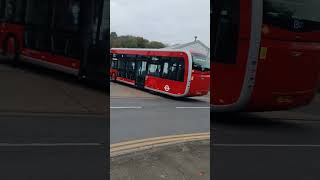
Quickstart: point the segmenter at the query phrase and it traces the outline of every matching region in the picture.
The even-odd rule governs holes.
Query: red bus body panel
[[[318,76],[320,69],[320,37],[318,32],[314,33],[285,33],[277,29],[273,30],[269,28],[269,33],[273,32],[274,34],[262,37],[261,47],[268,49],[267,50],[266,57],[259,60],[256,78],[256,82],[251,101],[248,109],[256,111],[263,110],[277,110],[288,109],[309,104],[312,100],[317,90]],[[301,37],[300,42],[293,38],[297,36]],[[316,40],[317,42],[312,42]]]
[[[148,88],[149,88],[163,92],[165,92],[177,95],[183,95],[185,92],[187,84],[187,82],[181,82],[169,80],[151,76],[146,76],[145,87]],[[165,89],[166,85],[168,87],[169,87],[166,91]]]
[[[70,68],[75,70],[79,70],[80,68],[80,61],[76,59],[71,58],[53,54],[49,52],[45,52],[34,50],[27,49],[23,49],[21,53],[22,56],[30,57],[31,58],[48,63],[59,65],[64,66],[62,67]]]
[[[208,93],[210,86],[210,72],[206,73],[201,72],[194,70],[193,69],[192,78],[191,84],[188,96],[202,96],[208,94]]]

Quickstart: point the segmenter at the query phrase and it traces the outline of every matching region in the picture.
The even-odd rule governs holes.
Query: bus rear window
[[[303,32],[320,31],[320,11],[319,13],[320,1],[318,0],[287,0],[264,0],[264,23],[278,28],[284,29],[295,32]]]

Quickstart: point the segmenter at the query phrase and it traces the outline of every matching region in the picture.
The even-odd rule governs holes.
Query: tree
[[[110,39],[116,39],[118,36],[116,32],[111,32],[110,35]]]
[[[137,46],[140,48],[146,48],[149,42],[149,41],[145,39],[142,37],[138,37],[136,38],[137,40]]]
[[[151,43],[149,40],[145,39],[142,37],[138,37],[129,35],[123,36],[118,36],[116,32],[111,32],[110,35],[110,44],[111,48],[163,48],[167,46],[163,44],[163,43],[155,41],[151,41]]]
[[[163,43],[155,41],[153,41],[148,44],[148,48],[156,48],[154,49],[162,48],[166,47]]]

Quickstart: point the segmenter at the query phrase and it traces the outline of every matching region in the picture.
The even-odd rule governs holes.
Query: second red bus
[[[111,49],[111,62],[110,77],[115,81],[119,81],[128,84],[160,93],[175,97],[200,96],[208,94],[210,86],[210,66],[209,59],[205,56],[201,54],[188,51],[176,50],[165,50],[143,49]]]

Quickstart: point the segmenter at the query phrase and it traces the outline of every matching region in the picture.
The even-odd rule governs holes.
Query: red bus
[[[10,59],[16,64],[20,61],[25,61],[47,67],[53,69],[73,74],[86,79],[105,84],[107,81],[107,56],[109,45],[108,39],[109,35],[109,1],[105,0],[95,0],[91,1],[83,0],[65,0],[61,1],[57,0],[0,0],[0,53]]]
[[[315,95],[317,87],[318,77],[320,66],[320,14],[318,9],[320,6],[319,0],[241,0],[214,0],[211,9],[211,22],[212,26],[211,31],[213,53],[211,58],[212,80],[211,106],[213,111],[264,111],[285,110],[309,104]]]
[[[113,48],[111,51],[110,79],[132,85],[149,90],[176,97],[198,96],[207,95],[210,87],[210,63],[207,57],[198,53],[193,53],[189,51],[175,50],[135,49],[129,49]]]

